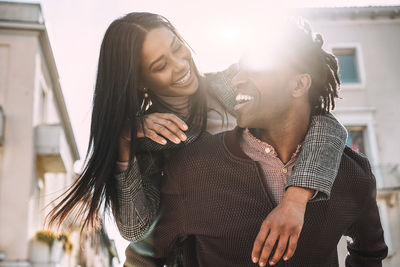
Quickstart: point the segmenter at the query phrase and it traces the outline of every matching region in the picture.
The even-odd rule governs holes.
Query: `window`
[[[379,155],[375,131],[375,115],[376,109],[371,107],[349,107],[345,108],[343,107],[335,110],[334,114],[336,115],[338,119],[346,128],[348,132],[348,136],[347,145],[357,151],[367,156],[370,162],[373,171],[375,175],[378,188],[382,188],[383,184],[382,177],[378,166],[380,166],[379,161]]]
[[[339,66],[339,72],[340,78],[343,83],[359,83],[361,82],[357,56],[356,49],[354,48],[334,48],[333,50],[333,54],[338,58]]]
[[[347,127],[348,133],[347,145],[352,148],[352,149],[365,155],[367,155],[366,146],[366,142],[365,138],[366,134],[366,127],[364,126],[349,126]]]

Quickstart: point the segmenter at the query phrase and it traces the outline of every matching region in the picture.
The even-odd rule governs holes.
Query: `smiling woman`
[[[160,96],[187,96],[192,95],[197,91],[199,84],[195,67],[190,51],[186,45],[180,40],[168,28],[156,28],[148,32],[143,43],[142,56],[142,70],[144,87],[151,88],[153,93]]]

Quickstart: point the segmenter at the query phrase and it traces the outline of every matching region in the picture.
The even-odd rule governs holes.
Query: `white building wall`
[[[27,258],[28,253],[26,245],[31,234],[29,225],[33,222],[28,207],[33,205],[32,200],[34,193],[34,172],[35,166],[33,145],[34,139],[32,126],[33,94],[35,71],[35,52],[37,48],[37,34],[28,32],[17,35],[13,33],[0,30],[0,43],[2,48],[1,60],[7,62],[5,69],[6,81],[0,89],[0,93],[2,100],[2,105],[6,114],[5,135],[4,144],[1,150],[0,193],[0,250],[6,251],[8,259],[17,260]],[[20,227],[9,227],[16,224]]]

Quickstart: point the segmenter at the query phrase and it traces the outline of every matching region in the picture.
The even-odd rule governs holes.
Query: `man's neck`
[[[287,163],[291,158],[293,154],[296,150],[299,144],[301,144],[307,132],[310,121],[310,116],[308,112],[297,112],[297,113],[288,114],[287,118],[273,123],[269,123],[267,127],[252,130],[255,135],[261,140],[268,143],[274,147],[279,157],[283,163]]]

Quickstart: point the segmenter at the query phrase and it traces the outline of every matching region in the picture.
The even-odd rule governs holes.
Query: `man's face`
[[[240,69],[237,75],[232,79],[232,84],[236,89],[236,98],[237,104],[235,107],[237,114],[237,123],[240,128],[263,128],[269,125],[281,122],[283,121],[292,101],[290,87],[293,83],[292,74],[288,69],[281,66],[276,66],[272,68],[256,69],[249,67],[243,59],[240,65]]]

